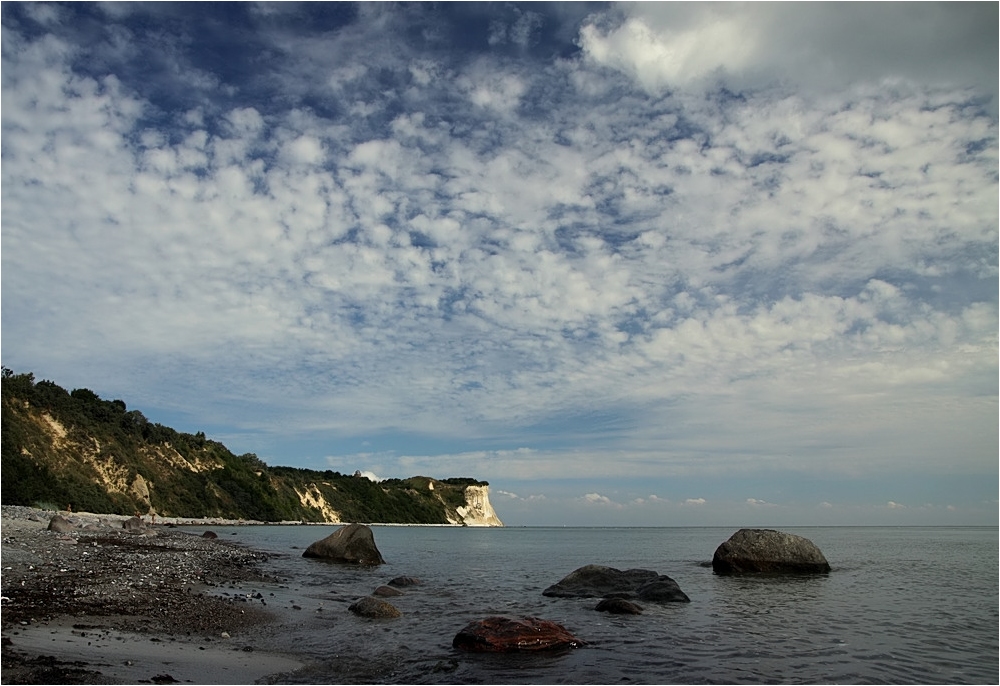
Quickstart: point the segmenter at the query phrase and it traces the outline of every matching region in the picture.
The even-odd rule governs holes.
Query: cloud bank
[[[628,5],[594,12],[592,8],[234,5],[226,18],[203,7],[186,19],[168,5],[16,5],[3,8],[2,258],[4,365],[129,401],[179,428],[210,429],[234,449],[258,451],[268,462],[387,474],[476,475],[520,493],[544,479],[693,478],[771,473],[886,479],[897,473],[995,475],[997,448],[997,181],[996,40],[996,6]],[[594,505],[648,498],[649,487],[611,499],[597,480],[565,497]],[[732,493],[734,504],[772,505],[770,493]]]

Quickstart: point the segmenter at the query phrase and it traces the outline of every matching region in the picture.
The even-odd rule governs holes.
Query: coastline
[[[274,581],[259,570],[269,555],[216,539],[203,538],[175,527],[236,524],[226,520],[199,519],[188,522],[159,521],[133,533],[121,527],[128,517],[82,513],[60,513],[74,526],[61,534],[47,529],[54,512],[6,505],[0,512],[0,632],[2,636],[2,683],[252,683],[302,668],[304,664],[295,658],[259,650],[267,631],[279,618],[265,609],[208,593],[212,587],[239,581]]]

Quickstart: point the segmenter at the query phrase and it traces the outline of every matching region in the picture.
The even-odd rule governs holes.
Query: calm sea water
[[[388,564],[365,570],[300,557],[305,546],[330,534],[336,527],[259,527],[213,528],[226,539],[280,554],[267,564],[283,583],[218,589],[235,597],[260,593],[269,609],[278,610],[283,622],[268,630],[267,649],[297,654],[311,666],[279,681],[286,683],[891,683],[998,683],[998,528],[784,528],[820,546],[834,570],[829,575],[779,578],[719,577],[707,566],[716,548],[736,530],[727,528],[503,528],[373,527],[376,543]],[[646,610],[639,616],[612,616],[592,610],[598,600],[546,598],[541,591],[578,567],[591,563],[623,568],[647,568],[673,577],[692,600],[689,604],[640,603]],[[553,654],[499,655],[460,653],[451,647],[452,638],[467,622],[495,614],[528,615],[556,621],[588,643],[586,647]],[[403,612],[402,619],[364,620],[347,611],[348,605],[395,576],[416,576],[424,582],[389,600]]]

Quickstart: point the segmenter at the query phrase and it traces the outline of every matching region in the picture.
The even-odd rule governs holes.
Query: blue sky
[[[8,368],[126,401],[154,421],[208,436],[277,465],[369,472],[379,477],[472,476],[490,481],[493,505],[508,525],[998,524],[998,289],[997,4],[699,4],[2,4],[2,358]]]

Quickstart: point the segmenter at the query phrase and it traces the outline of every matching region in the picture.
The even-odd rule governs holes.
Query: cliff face
[[[89,390],[79,388],[70,394],[50,381],[35,383],[31,375],[16,375],[4,368],[2,391],[2,502],[6,505],[27,505],[124,515],[153,513],[167,517],[217,517],[263,521],[343,522],[503,526],[489,503],[487,483],[469,478],[434,479],[421,477],[374,482],[360,475],[350,476],[335,472],[268,466],[251,453],[237,456],[202,433],[191,435],[149,421],[138,411],[128,411],[122,400],[105,401]]]
[[[494,511],[489,500],[489,487],[473,485],[465,489],[466,506],[457,508],[457,512],[465,525],[470,526],[500,527],[504,525]]]

